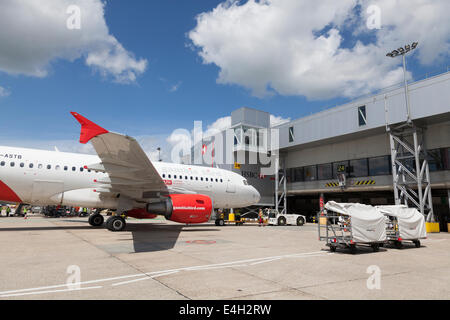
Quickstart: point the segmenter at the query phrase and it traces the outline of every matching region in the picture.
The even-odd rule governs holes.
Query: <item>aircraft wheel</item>
[[[419,240],[415,240],[417,241],[414,241],[414,243],[416,247],[416,248],[420,248],[421,246],[421,242]]]
[[[104,219],[102,215],[98,214],[95,214],[90,216],[88,221],[91,226],[98,227],[102,225],[103,225]]]
[[[114,232],[122,231],[125,229],[126,225],[125,219],[119,216],[112,216],[107,220],[106,225],[107,229]]]

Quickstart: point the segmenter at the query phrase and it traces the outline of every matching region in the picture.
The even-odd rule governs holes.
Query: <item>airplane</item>
[[[22,203],[41,206],[48,205],[75,206],[116,210],[117,214],[108,218],[105,225],[111,231],[123,231],[126,226],[125,218],[151,219],[161,215],[169,220],[185,224],[194,224],[208,222],[215,209],[238,208],[250,206],[259,203],[260,193],[239,174],[223,169],[163,162],[151,162],[146,154],[135,139],[129,136],[108,131],[76,112],[70,112],[81,125],[80,143],[85,144],[90,141],[98,155],[91,155],[11,147],[0,147],[0,201]],[[90,225],[97,227],[104,225],[104,218],[100,213],[94,213],[89,218]]]

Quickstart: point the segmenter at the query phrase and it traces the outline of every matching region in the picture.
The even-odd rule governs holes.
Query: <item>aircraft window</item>
[[[80,168],[80,172],[83,172],[84,169],[81,167]]]
[[[221,178],[220,180],[221,184],[223,181]]]
[[[188,178],[189,177],[185,176],[185,179],[188,180]]]
[[[24,168],[22,167],[24,167],[24,163],[20,163],[20,167]]]
[[[41,165],[40,163],[38,166],[38,169],[42,169],[43,167],[42,163]]]
[[[33,166],[33,163],[30,163],[29,166],[29,168],[33,168],[34,164]]]
[[[1,166],[5,166],[5,162],[3,160],[0,164]]]
[[[72,167],[72,171],[76,171],[76,167]]]
[[[208,180],[207,176],[206,178],[205,178],[207,182]]]
[[[61,169],[60,165],[56,165],[55,168],[55,170],[60,170]]]
[[[68,170],[68,166],[64,166],[64,170],[67,171]]]
[[[169,173],[168,178],[171,178],[171,175]]]
[[[51,169],[51,165],[47,165],[47,169]]]
[[[14,167],[15,165],[14,161],[13,163],[12,161],[10,164],[11,167]]]
[[[190,180],[193,180],[193,178],[194,177],[190,176]]]
[[[89,174],[91,171],[89,168],[88,170]]]
[[[216,177],[215,181],[218,182],[218,179]]]
[[[174,175],[174,179],[177,179],[177,175]]]
[[[200,180],[203,181],[203,177],[201,177]]]
[[[162,174],[162,177],[165,178],[165,174]]]
[[[198,177],[195,177],[195,180],[198,181]]]

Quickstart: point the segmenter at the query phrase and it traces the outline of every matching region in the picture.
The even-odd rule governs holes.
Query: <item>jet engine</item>
[[[168,196],[164,201],[152,203],[147,203],[146,208],[147,212],[151,214],[164,215],[166,219],[176,222],[193,224],[196,223],[201,223],[209,221],[211,215],[213,210],[213,204],[211,198],[205,195],[193,194],[173,194]]]

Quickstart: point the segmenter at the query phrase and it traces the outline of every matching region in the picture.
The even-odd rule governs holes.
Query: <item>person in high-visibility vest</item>
[[[264,222],[262,209],[259,209],[258,218],[258,226],[260,227],[262,224],[264,227]]]
[[[6,216],[9,217],[10,216],[11,208],[8,206],[6,206]]]

